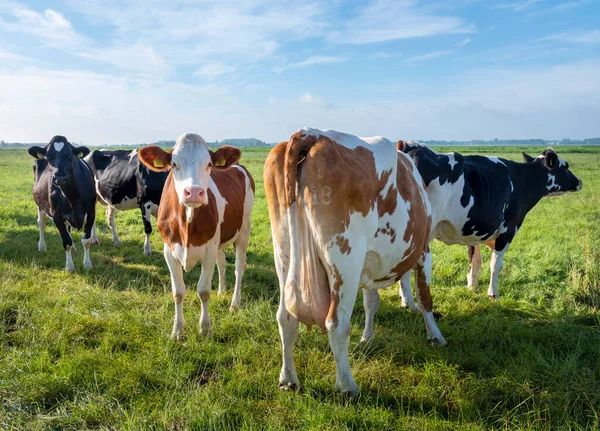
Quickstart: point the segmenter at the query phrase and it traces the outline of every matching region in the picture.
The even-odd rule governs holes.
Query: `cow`
[[[188,133],[180,136],[171,150],[166,152],[157,146],[142,147],[138,152],[140,161],[152,171],[169,172],[158,208],[158,229],[164,241],[164,257],[170,272],[175,309],[175,316],[171,339],[182,340],[184,327],[183,306],[185,291],[182,269],[189,272],[199,260],[202,264],[202,272],[196,289],[201,302],[200,335],[208,335],[212,331],[208,308],[215,262],[218,266],[219,280],[218,294],[226,291],[225,276],[226,263],[224,249],[233,243],[235,250],[235,286],[230,308],[232,312],[240,308],[241,296],[241,282],[246,266],[246,251],[248,244],[255,187],[253,178],[244,166],[237,164],[241,154],[240,149],[229,146],[222,146],[214,152],[209,150],[204,140],[200,135]]]
[[[71,227],[79,230],[83,227],[84,233],[81,240],[83,247],[83,265],[86,270],[92,268],[89,251],[91,244],[91,232],[95,217],[95,204],[96,196],[92,171],[82,158],[89,153],[89,149],[83,146],[75,147],[63,136],[56,135],[52,138],[47,146],[43,147],[35,146],[29,148],[28,153],[36,159],[34,163],[34,177],[33,196],[38,209],[38,216],[37,221],[40,234],[38,245],[38,251],[47,252],[44,234],[46,226],[46,217],[51,218],[58,229],[66,252],[66,271],[74,272],[75,268],[71,253],[75,249],[70,232]]]
[[[327,332],[336,363],[336,389],[351,396],[357,394],[358,388],[350,369],[348,355],[350,320],[359,287],[364,287],[363,301],[367,313],[375,313],[380,303],[376,290],[392,285],[407,271],[416,266],[417,295],[425,321],[428,339],[441,346],[447,344],[434,320],[429,285],[431,273],[431,254],[428,247],[431,221],[431,210],[424,186],[412,159],[404,154],[398,154],[393,143],[383,137],[363,138],[331,130],[323,131],[305,128],[295,133],[288,142],[282,142],[271,150],[265,162],[264,181],[272,232],[275,264],[280,288],[280,299],[277,317],[283,350],[283,364],[279,379],[280,389],[292,389],[299,385],[293,357],[293,346],[297,337],[299,321],[310,327],[316,325]]]
[[[476,289],[478,284],[478,273],[481,266],[480,245],[484,244],[492,250],[490,269],[491,275],[487,297],[498,299],[498,279],[504,256],[529,211],[543,198],[581,190],[583,182],[571,172],[568,163],[557,155],[553,148],[546,148],[536,159],[523,152],[524,164],[492,156],[463,156],[457,152],[441,154],[422,144],[412,141],[399,141],[397,147],[401,154],[407,154],[413,159],[425,183],[432,207],[433,217],[430,239],[436,238],[447,244],[459,244],[468,246],[470,270],[467,277],[468,288]],[[410,287],[410,271],[401,280],[400,292],[403,306],[416,310]]]
[[[115,214],[116,210],[130,210],[138,208],[141,210],[143,224],[146,236],[143,250],[145,255],[151,255],[151,249],[150,236],[152,232],[151,215],[157,217],[159,202],[168,173],[164,172],[153,172],[140,162],[136,150],[131,151],[125,150],[100,150],[92,152],[84,158],[93,170],[98,200],[101,204],[106,205],[106,219],[111,231],[114,244],[122,244],[116,229]],[[99,243],[94,223],[92,234],[93,243]]]

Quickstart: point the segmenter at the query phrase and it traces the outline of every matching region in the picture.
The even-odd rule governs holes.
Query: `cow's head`
[[[59,186],[62,186],[71,182],[75,165],[77,162],[76,158],[83,158],[91,151],[85,146],[76,147],[69,143],[65,137],[57,135],[53,137],[48,145],[44,148],[36,146],[30,147],[28,151],[30,155],[37,159],[46,159],[51,173],[53,183]]]
[[[548,170],[547,196],[557,196],[566,192],[577,191],[581,190],[582,186],[582,181],[569,170],[569,164],[564,160],[558,157],[557,153],[551,148],[547,148],[542,154],[535,158],[532,157],[523,152],[524,160],[528,163],[538,163],[544,166]]]
[[[167,171],[171,168],[177,195],[180,203],[189,208],[194,208],[207,204],[209,180],[212,169],[223,169],[238,162],[242,152],[237,148],[229,146],[223,146],[214,152],[209,150],[203,138],[196,134],[187,133],[178,138],[174,147],[168,153],[157,146],[149,146],[141,148],[138,152],[139,159],[150,169],[154,171]]]

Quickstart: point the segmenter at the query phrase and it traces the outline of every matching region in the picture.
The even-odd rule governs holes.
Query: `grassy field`
[[[101,206],[97,217],[101,245],[92,247],[93,270],[83,271],[80,233],[73,235],[80,254],[74,255],[76,274],[64,272],[65,254],[56,228],[50,223],[46,231],[47,254],[37,253],[36,209],[32,196],[32,158],[23,150],[0,150],[0,430],[73,430],[96,429],[152,430],[257,429],[395,429],[462,430],[513,429],[599,429],[600,419],[600,148],[560,148],[559,153],[583,181],[583,191],[541,201],[531,212],[507,254],[500,277],[500,301],[492,302],[486,296],[490,252],[482,249],[484,262],[478,293],[466,289],[467,248],[434,243],[432,292],[441,330],[450,345],[439,350],[428,345],[422,316],[401,309],[396,286],[382,292],[382,305],[375,322],[375,338],[367,344],[359,343],[364,317],[360,293],[352,320],[350,362],[361,393],[356,400],[347,400],[333,392],[335,377],[334,361],[325,335],[301,327],[295,355],[301,386],[299,393],[279,392],[280,344],[275,315],[279,295],[261,173],[266,150],[246,150],[242,159],[256,179],[257,192],[241,309],[236,315],[227,312],[232,293],[219,298],[214,290],[210,305],[214,333],[209,339],[198,336],[199,301],[194,290],[200,271],[198,266],[185,276],[189,288],[185,303],[187,342],[177,343],[169,340],[174,310],[167,267],[162,256],[162,242],[157,232],[152,235],[153,256],[143,256],[143,229],[138,210],[116,215],[122,246],[113,246]],[[455,149],[464,153],[486,153],[519,160],[521,148],[468,148]],[[233,286],[233,254],[228,252],[228,285]],[[541,149],[527,149],[535,156]]]

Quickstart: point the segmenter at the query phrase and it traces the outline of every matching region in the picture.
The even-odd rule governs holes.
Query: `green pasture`
[[[278,390],[281,348],[275,316],[278,300],[278,284],[273,262],[269,220],[261,177],[267,149],[245,150],[242,161],[254,176],[257,187],[241,310],[233,315],[228,311],[231,292],[219,298],[214,290],[209,307],[214,331],[208,339],[198,335],[199,301],[194,290],[201,270],[198,266],[185,275],[188,288],[185,304],[187,340],[180,343],[169,340],[174,312],[168,270],[162,256],[162,242],[156,230],[152,235],[153,256],[142,255],[144,235],[139,210],[116,214],[122,246],[114,246],[100,206],[97,216],[101,245],[91,248],[92,271],[83,270],[80,232],[73,235],[80,252],[74,255],[76,273],[64,272],[65,256],[58,232],[50,221],[46,230],[47,254],[37,253],[36,208],[32,198],[33,160],[24,150],[0,150],[0,430],[164,430],[251,429],[486,430],[490,429],[575,430],[600,429],[600,147],[557,147],[558,152],[583,181],[583,191],[541,201],[528,216],[506,256],[500,278],[500,300],[493,302],[487,298],[490,251],[482,249],[484,264],[477,293],[466,289],[467,249],[434,242],[432,292],[440,328],[450,345],[441,349],[428,345],[422,316],[402,309],[396,286],[382,292],[382,305],[375,321],[375,338],[367,343],[358,343],[363,327],[362,295],[358,298],[352,319],[350,362],[361,393],[352,401],[334,393],[335,366],[326,335],[302,327],[295,351],[301,387],[297,393]],[[521,148],[452,148],[464,154],[490,154],[520,161]],[[227,280],[233,286],[234,255],[229,251]],[[542,149],[529,147],[527,151],[536,156]]]

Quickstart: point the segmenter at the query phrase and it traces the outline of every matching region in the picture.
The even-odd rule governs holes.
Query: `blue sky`
[[[95,145],[130,144],[175,138],[185,132],[198,132],[209,141],[233,137],[254,137],[271,142],[285,140],[301,126],[335,129],[363,136],[383,135],[391,139],[453,139],[579,138],[600,136],[600,0],[473,0],[283,1],[273,0],[75,1],[0,1],[0,140],[46,142],[55,134],[64,134],[71,140]]]

